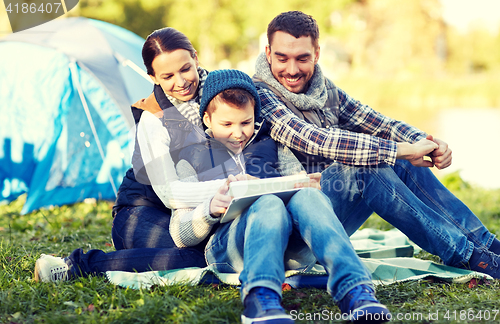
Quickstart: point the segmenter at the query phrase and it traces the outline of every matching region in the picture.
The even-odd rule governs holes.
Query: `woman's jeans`
[[[317,189],[305,188],[294,194],[286,205],[275,195],[266,195],[261,197],[243,212],[241,216],[228,223],[221,224],[209,241],[205,251],[207,262],[221,272],[241,272],[239,279],[242,284],[242,301],[253,287],[265,286],[281,294],[281,286],[285,278],[285,269],[305,269],[317,260],[324,266],[329,275],[327,289],[335,301],[340,301],[350,289],[360,284],[372,285],[371,275],[356,254],[345,231],[337,218],[327,197]]]
[[[446,265],[457,266],[468,262],[474,248],[488,248],[493,241],[494,237],[474,214],[439,181],[427,167],[416,167],[404,160],[397,160],[394,166],[383,164],[371,167],[355,167],[338,163],[333,164],[322,173],[321,184],[322,191],[330,198],[336,213],[349,236],[355,232],[366,220],[374,212],[408,236],[411,240],[423,249],[440,257]]]
[[[119,271],[138,272],[164,270],[192,267],[206,267],[206,261],[202,249],[192,248],[177,248],[169,233],[170,215],[154,207],[137,206],[135,207],[124,207],[116,214],[113,222],[112,235],[113,242],[117,251],[106,253],[100,250],[91,250],[86,253],[81,249],[74,250],[69,257],[73,266],[71,270],[73,276],[102,275],[107,271]]]

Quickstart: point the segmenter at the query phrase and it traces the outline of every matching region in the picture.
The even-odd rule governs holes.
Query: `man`
[[[257,58],[255,80],[261,100],[263,117],[270,123],[270,135],[278,142],[290,147],[309,172],[321,172],[321,190],[331,199],[335,211],[349,235],[356,231],[370,215],[374,212],[399,229],[423,249],[440,257],[445,264],[486,273],[499,280],[500,274],[497,259],[500,253],[500,241],[491,234],[473,213],[435,178],[429,167],[446,168],[451,164],[452,152],[446,143],[402,122],[386,117],[352,98],[324,77],[317,63],[320,55],[319,30],[315,20],[310,16],[298,11],[281,13],[269,24],[267,33],[268,41],[265,51]]]

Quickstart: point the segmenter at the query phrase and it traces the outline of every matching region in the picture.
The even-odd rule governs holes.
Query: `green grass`
[[[8,205],[0,206],[0,323],[238,323],[242,309],[237,288],[219,285],[200,285],[196,286],[178,285],[163,287],[156,286],[149,290],[135,290],[116,287],[100,277],[80,278],[74,281],[55,284],[51,283],[37,283],[32,280],[35,261],[44,252],[66,257],[74,248],[113,250],[110,239],[111,219],[110,202],[83,203],[35,212],[28,215],[19,215],[24,200],[20,198]],[[419,281],[378,287],[377,295],[382,302],[387,305],[395,317],[399,315],[401,319],[395,323],[490,323],[494,316],[500,321],[498,301],[500,297],[500,283],[496,281],[472,287],[468,284],[450,284],[441,282]],[[313,289],[285,290],[283,302],[287,310],[302,318],[296,323],[343,323],[334,319],[340,315],[338,309],[324,290]],[[493,233],[500,234],[500,190],[487,190],[472,187],[462,181],[457,174],[452,174],[442,181],[471,208]],[[390,225],[374,214],[364,226],[390,229]],[[433,256],[423,252],[419,257],[438,260]],[[479,313],[490,316],[490,320],[478,319]]]

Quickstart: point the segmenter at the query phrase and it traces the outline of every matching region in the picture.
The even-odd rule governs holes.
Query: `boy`
[[[327,197],[315,188],[305,188],[297,192],[285,205],[280,198],[273,195],[262,196],[233,221],[221,224],[220,219],[232,198],[227,195],[229,182],[246,179],[245,173],[261,178],[277,176],[278,155],[276,145],[268,136],[263,125],[257,123],[260,112],[260,101],[254,85],[249,76],[237,70],[220,70],[209,73],[204,88],[200,105],[200,114],[211,138],[206,144],[195,145],[185,149],[179,154],[182,159],[176,166],[179,177],[185,181],[211,180],[218,177],[229,179],[212,198],[193,209],[175,209],[170,224],[170,232],[177,247],[195,246],[206,240],[205,255],[208,264],[221,272],[240,272],[241,296],[245,308],[242,317],[242,323],[293,323],[292,319],[280,305],[281,291],[285,270],[292,269],[306,270],[317,261],[324,266],[329,276],[327,289],[344,314],[351,320],[357,322],[387,322],[391,317],[390,311],[375,298],[371,276],[357,256]]]

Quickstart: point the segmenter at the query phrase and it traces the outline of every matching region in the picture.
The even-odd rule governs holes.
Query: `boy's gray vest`
[[[281,101],[297,116],[303,120],[322,128],[337,128],[339,119],[339,99],[337,89],[333,82],[325,78],[325,83],[327,90],[327,99],[323,108],[319,109],[300,110],[296,107],[275,88],[266,83],[260,79],[254,76],[253,80],[256,86],[269,90],[276,94]],[[293,149],[291,149],[294,154],[304,167],[307,173],[321,172],[334,161],[332,159],[317,155],[312,155]]]

